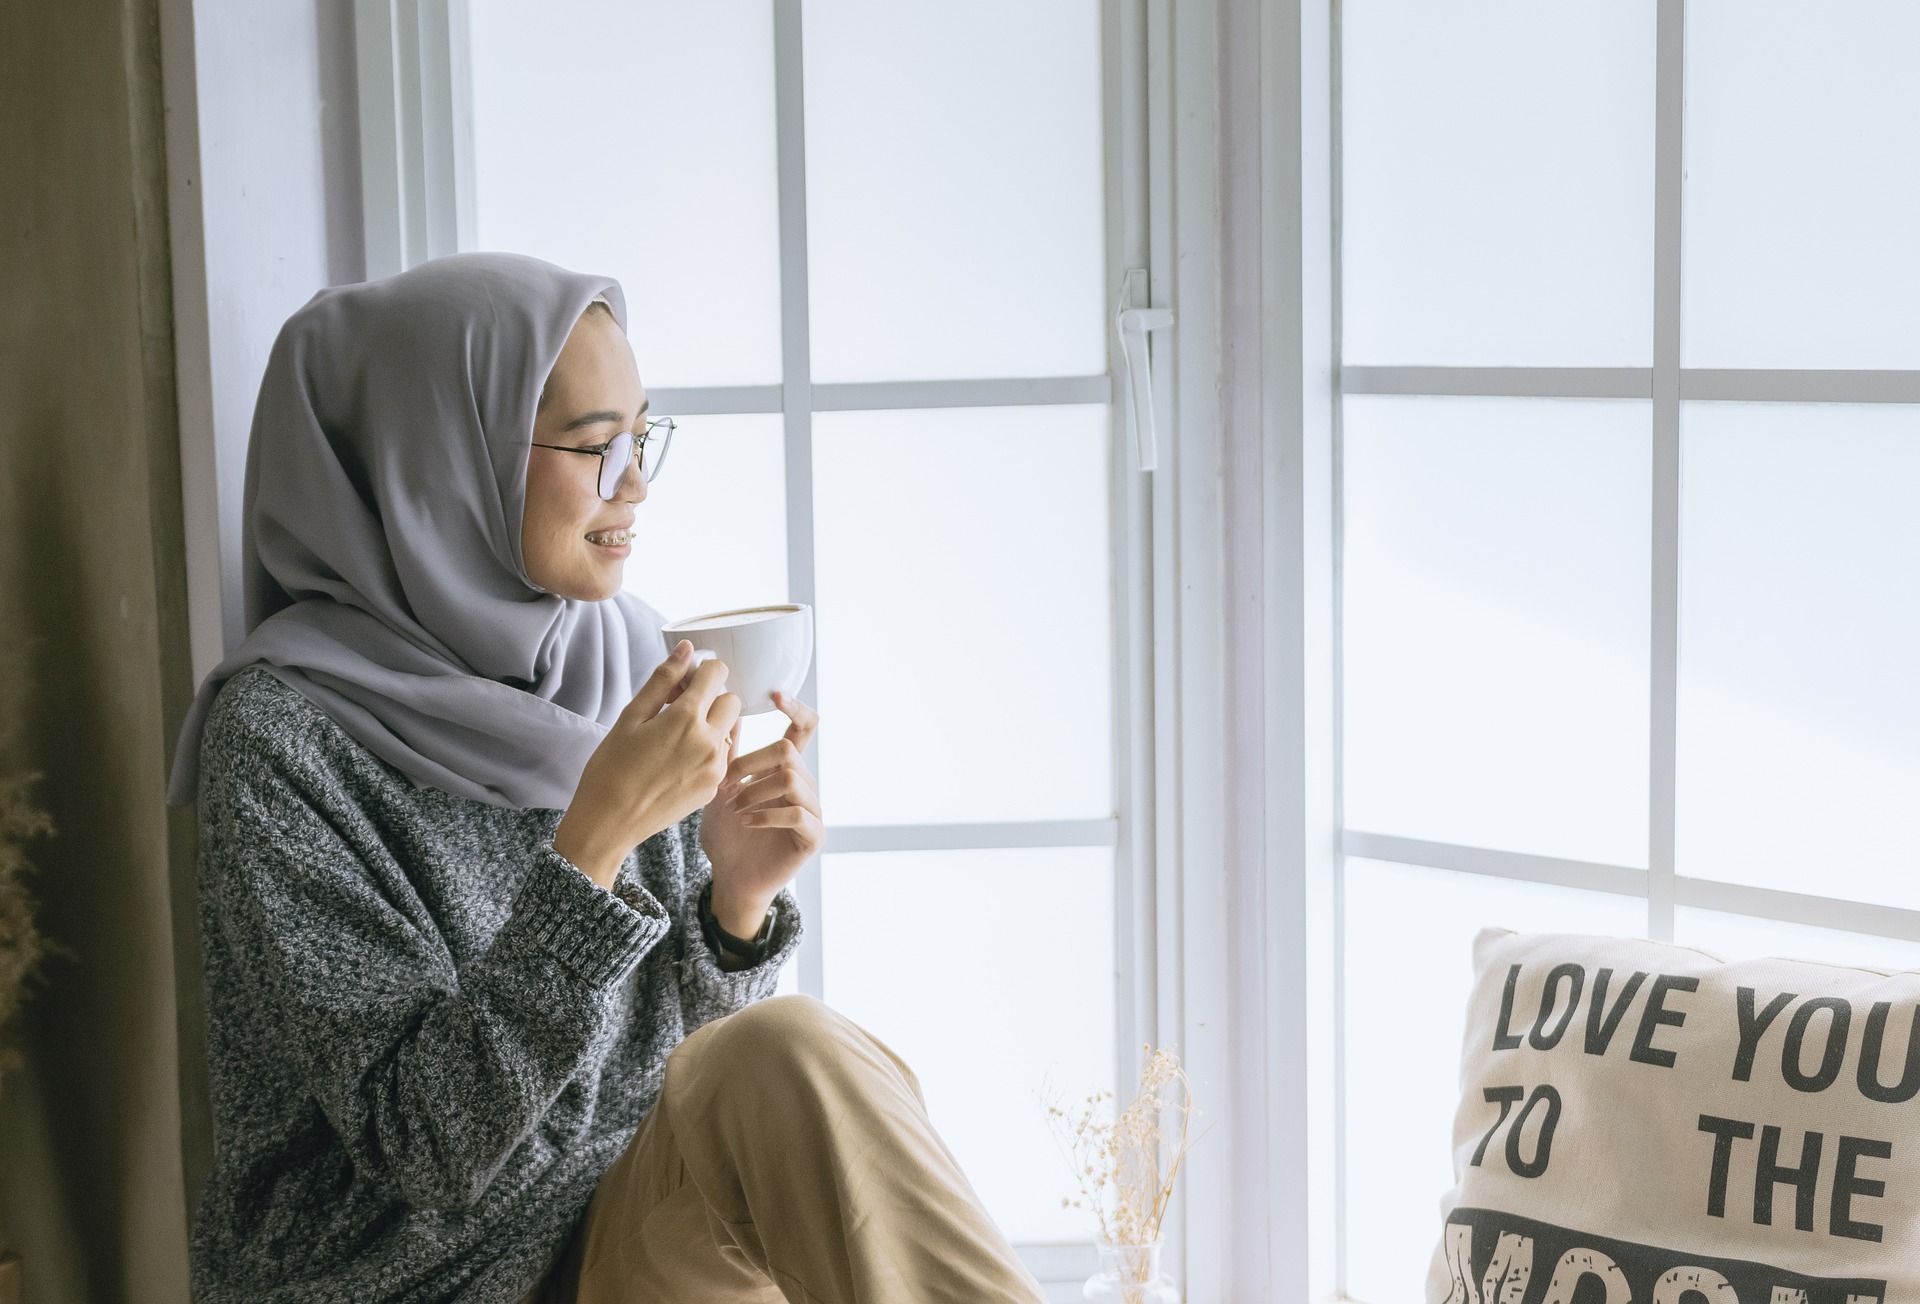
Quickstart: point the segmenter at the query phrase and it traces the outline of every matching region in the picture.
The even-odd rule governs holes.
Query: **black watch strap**
[[[703,934],[709,946],[717,953],[724,953],[746,962],[756,964],[765,959],[772,949],[772,938],[778,915],[778,904],[770,906],[760,929],[753,939],[743,939],[733,936],[720,926],[711,909],[711,882],[702,891],[699,901],[699,912]]]

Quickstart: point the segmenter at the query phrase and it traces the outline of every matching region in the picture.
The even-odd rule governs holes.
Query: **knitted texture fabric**
[[[561,811],[509,809],[418,786],[360,745],[297,691],[260,669],[238,673],[215,700],[202,746],[200,900],[217,1157],[193,1224],[193,1280],[200,1304],[428,1304],[511,1304],[555,1261],[602,1173],[623,1150],[659,1094],[666,1055],[691,1031],[769,994],[801,934],[796,903],[783,892],[770,957],[750,970],[723,973],[702,937],[696,902],[712,871],[698,843],[698,813],[634,849],[609,894],[550,848]]]

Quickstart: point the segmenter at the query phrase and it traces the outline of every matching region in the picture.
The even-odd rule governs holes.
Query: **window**
[[[1920,531],[1907,500],[1920,477],[1920,256],[1908,234],[1920,220],[1920,164],[1906,142],[1920,96],[1900,53],[1920,39],[1920,14],[1887,0],[1835,9],[1711,0],[1536,5],[1350,0],[1340,7],[1342,695],[1340,1290],[1370,1304],[1417,1300],[1435,1237],[1434,1202],[1451,1182],[1450,1123],[1471,936],[1482,926],[1651,935],[1734,955],[1780,953],[1902,968],[1920,965],[1920,694],[1908,669],[1920,654]]]
[[[398,177],[389,191],[369,181],[369,249],[391,249],[393,268],[451,248],[508,249],[619,277],[628,296],[631,338],[656,411],[680,419],[671,465],[644,505],[627,585],[669,618],[776,600],[814,603],[819,634],[813,693],[825,717],[815,761],[831,823],[827,854],[798,883],[810,934],[786,987],[821,995],[898,1049],[919,1074],[934,1118],[995,1216],[1046,1280],[1078,1283],[1092,1268],[1087,1227],[1060,1204],[1072,1181],[1043,1124],[1042,1087],[1075,1096],[1114,1086],[1134,1020],[1120,907],[1139,868],[1122,835],[1131,748],[1118,723],[1129,680],[1127,477],[1110,413],[1109,343],[1117,300],[1114,89],[1107,67],[1109,16],[1100,1],[901,6],[866,0],[714,0],[710,4],[453,2],[371,6],[360,57],[393,58],[392,119],[404,143],[383,160],[378,114],[368,168]],[[773,715],[749,723],[750,746],[778,731]]]

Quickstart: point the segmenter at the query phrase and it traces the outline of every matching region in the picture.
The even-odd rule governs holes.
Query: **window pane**
[[[634,547],[625,567],[624,586],[672,620],[720,610],[788,601],[783,432],[779,415],[754,415],[682,417],[660,474],[636,512]]]
[[[1001,1229],[1015,1242],[1087,1240],[1092,1230],[1082,1211],[1062,1209],[1061,1198],[1074,1193],[1072,1178],[1046,1124],[1041,1093],[1050,1088],[1074,1100],[1115,1085],[1112,853],[1108,848],[1049,849],[827,855],[823,866],[825,991],[827,1001],[894,1049],[915,1070],[934,1123]]]
[[[617,276],[625,289],[641,376],[651,386],[775,383],[780,377],[778,251],[771,6],[764,0],[708,0],[692,5],[660,0],[553,0],[537,5],[500,0],[473,0],[471,15],[477,247],[529,253],[574,269]]]
[[[1519,0],[1351,0],[1341,7],[1344,88],[1342,125],[1344,358],[1349,364],[1648,365],[1651,360],[1655,5],[1649,0],[1540,4]]]
[[[1920,908],[1920,691],[1920,521],[1912,502],[1920,477],[1920,409],[1901,406],[1702,404],[1685,405],[1677,831],[1679,873]]]
[[[1472,988],[1472,942],[1483,927],[1623,936],[1644,936],[1645,900],[1351,858],[1345,868],[1345,1060],[1347,1161],[1346,1201],[1348,1295],[1375,1304],[1409,1304],[1423,1298],[1424,1277],[1440,1231],[1438,1200],[1452,1186],[1451,1143],[1467,1004]]]
[[[1913,75],[1913,52],[1920,47],[1920,8],[1901,0],[1860,0],[1842,5],[1809,6],[1787,0],[1695,0],[1687,5],[1683,348],[1686,365],[1711,367],[1920,368],[1920,330],[1915,329],[1915,305],[1920,296],[1920,154],[1913,146],[1914,123],[1920,122],[1920,80]]]
[[[1708,951],[1728,960],[1780,957],[1892,971],[1920,970],[1920,943],[1681,906],[1675,913],[1675,941]]]
[[[1381,833],[1631,866],[1647,864],[1650,557],[1649,407],[1630,401],[1351,397],[1345,401],[1344,678],[1345,809],[1348,826]]]
[[[968,4],[900,4],[885,0],[808,0],[804,10],[805,102],[813,378],[822,381],[1094,374],[1106,371],[1100,7],[1096,0],[981,0]]]
[[[846,824],[999,821],[1105,817],[1114,811],[1111,740],[1112,689],[1106,409],[1099,405],[818,414],[814,428],[822,780],[832,822]]]

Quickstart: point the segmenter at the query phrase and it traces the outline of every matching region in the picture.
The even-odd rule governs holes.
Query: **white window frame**
[[[1332,409],[1331,7],[1293,0],[1102,0],[1107,143],[1109,315],[1128,270],[1146,271],[1147,304],[1177,309],[1173,328],[1153,333],[1151,365],[1162,457],[1151,476],[1132,469],[1133,438],[1116,415],[1112,445],[1117,820],[916,829],[833,828],[832,850],[910,846],[1109,845],[1116,847],[1117,1074],[1129,1081],[1140,1042],[1180,1048],[1208,1121],[1169,1221],[1167,1262],[1191,1304],[1327,1297],[1335,1104],[1330,983],[1335,904]],[[461,0],[354,0],[366,275],[372,279],[459,247],[472,234],[471,143]],[[207,326],[207,264],[199,218],[190,4],[166,0],[179,328],[196,672],[202,674],[240,639],[237,490],[253,337],[229,339]],[[771,0],[781,34],[780,235],[784,266],[799,266],[800,291],[783,302],[781,386],[663,391],[679,412],[782,412],[792,462],[805,466],[813,410],[1110,400],[1112,376],[874,386],[811,386],[794,362],[805,341],[798,66],[799,0]],[[1088,1267],[1085,1245],[1024,1247],[1057,1298],[1073,1298]],[[795,598],[811,597],[809,542],[792,547]],[[789,529],[801,533],[809,496],[796,484]],[[801,886],[818,906],[817,873]]]
[[[1117,819],[1041,825],[831,829],[832,851],[968,845],[1115,845],[1118,1079],[1130,1081],[1139,1043],[1180,1047],[1211,1129],[1193,1152],[1167,1227],[1167,1261],[1191,1304],[1331,1295],[1336,1121],[1336,833],[1332,299],[1332,5],[1270,0],[1104,0],[1110,314],[1128,269],[1146,270],[1147,302],[1177,308],[1174,328],[1154,333],[1152,364],[1162,459],[1154,475],[1132,471],[1130,431],[1114,431]],[[461,247],[473,224],[462,0],[355,0],[368,277]],[[770,0],[777,18],[783,379],[780,385],[660,391],[659,402],[683,413],[782,413],[789,466],[789,559],[792,597],[810,600],[810,412],[838,409],[1112,400],[1113,376],[813,387],[804,376],[804,224],[798,0]],[[1090,1265],[1085,1243],[1022,1247],[1056,1298],[1071,1298]],[[801,880],[804,905],[818,911],[818,869]],[[804,985],[819,991],[817,950],[803,968]]]
[[[1117,818],[965,825],[830,826],[827,852],[1088,846],[1115,848],[1117,1081],[1134,1077],[1141,1043],[1181,1045],[1199,1082],[1221,1082],[1218,946],[1224,899],[1212,872],[1186,883],[1179,865],[1218,863],[1219,710],[1217,703],[1217,491],[1210,386],[1179,387],[1172,358],[1190,347],[1156,332],[1152,349],[1158,427],[1173,443],[1157,476],[1135,470],[1132,434],[1116,409],[1111,444]],[[462,0],[355,0],[368,276],[385,275],[468,244],[472,233],[472,145],[465,15]],[[775,385],[653,389],[656,406],[679,415],[777,412],[784,423],[789,594],[794,601],[814,601],[812,414],[822,411],[1113,402],[1113,375],[816,385],[809,380],[805,181],[800,0],[769,0],[773,5],[783,381]],[[1128,269],[1145,269],[1149,305],[1169,304],[1179,249],[1173,236],[1174,16],[1162,0],[1104,0],[1108,319],[1112,321]],[[1168,1263],[1196,1301],[1212,1298],[1222,1247],[1210,1237],[1188,1245],[1184,1217],[1189,1202],[1216,1223],[1225,1137],[1195,1155],[1184,1199],[1170,1220]],[[1073,1242],[1018,1247],[1053,1295],[1071,1299],[1094,1265],[1089,1243]],[[1201,100],[1212,81],[1212,39],[1201,26],[1184,35],[1188,96]],[[1200,235],[1211,182],[1211,163],[1185,175],[1187,216]],[[800,957],[800,989],[822,991],[821,929],[814,927]],[[817,862],[796,883],[803,910],[820,919],[820,876]],[[1197,819],[1182,808],[1178,794],[1197,779],[1206,798]],[[1212,357],[1211,328],[1204,321],[1189,329],[1196,357]],[[1210,975],[1196,985],[1184,956]],[[1196,137],[1181,146],[1207,154],[1212,147]],[[1167,596],[1199,590],[1184,604]]]
[[[1341,366],[1338,377],[1341,394],[1636,399],[1652,402],[1652,526],[1648,869],[1587,862],[1413,839],[1342,826],[1338,837],[1342,861],[1348,856],[1640,898],[1647,903],[1647,936],[1672,941],[1676,906],[1698,907],[1730,914],[1920,942],[1920,911],[1679,875],[1675,859],[1680,550],[1680,420],[1683,401],[1920,404],[1920,370],[1758,369],[1681,367],[1683,138],[1686,0],[1657,0],[1655,69],[1653,358],[1651,367],[1523,367]],[[1337,1234],[1335,1289],[1346,1299],[1344,1118],[1334,1194],[1342,1226]],[[1337,169],[1340,105],[1335,102],[1333,128]],[[1334,1017],[1341,1007],[1336,970]],[[1331,57],[1338,68],[1337,34]]]

